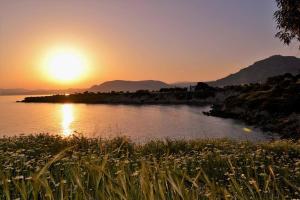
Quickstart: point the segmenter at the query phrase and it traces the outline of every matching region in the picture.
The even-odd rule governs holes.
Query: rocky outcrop
[[[216,116],[240,119],[248,123],[262,128],[263,130],[275,132],[279,134],[284,138],[300,139],[300,75],[292,76],[294,75],[289,74],[269,78],[265,84],[254,84],[236,87],[236,90],[240,90],[238,94],[227,98],[225,101],[219,104],[214,104],[209,114]]]

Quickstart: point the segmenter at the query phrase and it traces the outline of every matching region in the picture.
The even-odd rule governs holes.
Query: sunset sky
[[[0,88],[30,88],[34,89],[43,88],[83,88],[109,80],[119,79],[130,80],[140,80],[149,79],[160,80],[170,83],[180,81],[204,81],[217,79],[225,76],[251,64],[255,61],[275,54],[290,55],[300,57],[300,52],[297,46],[284,46],[278,39],[274,37],[276,24],[273,19],[273,13],[276,8],[275,0],[0,0]],[[58,72],[58,63],[67,58],[68,65],[76,62],[77,68],[71,71]],[[72,78],[72,81],[59,81],[64,78]]]

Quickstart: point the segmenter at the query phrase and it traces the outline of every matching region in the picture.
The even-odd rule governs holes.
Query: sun
[[[45,65],[44,63],[46,73],[52,80],[64,83],[77,81],[83,78],[87,70],[87,63],[85,58],[82,53],[72,48],[68,48],[64,47],[65,48],[56,48],[50,51],[47,55],[45,61]]]

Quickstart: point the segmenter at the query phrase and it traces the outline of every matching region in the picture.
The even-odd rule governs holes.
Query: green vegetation
[[[280,31],[275,35],[282,41],[288,45],[294,40],[298,42],[300,42],[300,25],[299,21],[300,17],[300,0],[276,0],[278,9],[274,14],[277,24],[277,29]]]
[[[237,142],[226,140],[197,140],[185,141],[181,140],[175,141],[170,140],[149,142],[145,144],[135,144],[124,138],[116,138],[111,140],[91,139],[74,137],[64,139],[58,136],[39,135],[35,136],[24,136],[0,139],[0,199],[135,199],[228,199],[285,199],[300,198],[300,143],[285,141],[279,141],[267,143],[255,144],[247,142]]]

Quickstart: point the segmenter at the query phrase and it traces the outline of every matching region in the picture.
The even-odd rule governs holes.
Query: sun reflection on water
[[[69,104],[64,104],[62,107],[61,111],[62,117],[62,123],[61,121],[62,128],[62,132],[63,136],[67,137],[73,134],[73,129],[71,127],[72,123],[74,120],[74,112],[73,105]]]

